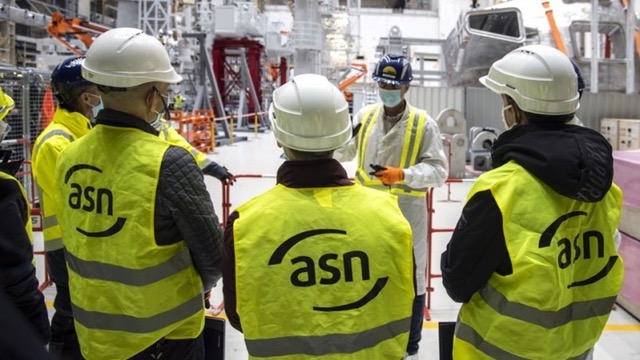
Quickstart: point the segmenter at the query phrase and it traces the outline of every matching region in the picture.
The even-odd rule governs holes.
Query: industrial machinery
[[[63,14],[56,12],[51,15],[51,19],[49,24],[47,27],[47,33],[60,42],[69,50],[73,53],[79,56],[84,54],[96,37],[110,29],[110,28],[88,22],[78,18],[65,18]],[[68,39],[68,35],[73,35],[81,41],[85,46],[85,49],[79,49],[72,45]]]
[[[586,81],[587,90],[624,92],[631,93],[640,86],[640,73],[636,70],[640,62],[638,55],[640,39],[637,28],[637,17],[626,9],[633,4],[625,0],[602,0],[597,2],[597,9],[592,9],[591,0],[513,0],[478,10],[474,9],[463,13],[454,29],[449,35],[443,47],[448,84],[452,86],[479,86],[478,78],[487,74],[491,64],[513,49],[530,44],[541,44],[556,47],[578,64]],[[636,45],[636,53],[632,51],[634,41]],[[598,33],[594,38],[591,33]]]
[[[449,108],[441,111],[436,118],[436,121],[443,137],[443,147],[449,162],[449,178],[465,178],[466,158],[468,143],[468,139],[466,135],[466,121],[462,113],[455,109]]]
[[[476,127],[471,127],[469,130],[469,138],[472,139],[469,151],[470,159],[470,164],[474,171],[486,171],[491,170],[492,166],[491,156],[491,152],[493,145],[499,134],[498,130],[494,128]]]

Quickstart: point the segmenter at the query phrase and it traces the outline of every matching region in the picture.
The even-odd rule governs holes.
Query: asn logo
[[[588,230],[581,234],[576,234],[572,239],[564,237],[557,241],[560,250],[558,254],[557,263],[561,269],[567,268],[579,260],[602,259],[605,257],[605,239],[602,233],[596,230]],[[545,229],[540,238],[538,247],[542,249],[550,246],[554,237],[563,223],[571,218],[579,216],[587,216],[588,214],[582,211],[574,211],[561,216]],[[615,255],[610,257],[600,270],[594,274],[586,274],[584,279],[575,281],[568,285],[568,288],[579,286],[583,286],[594,283],[605,277],[610,272],[619,257]]]
[[[65,175],[65,185],[69,185],[71,190],[68,199],[68,203],[71,208],[77,210],[82,210],[88,212],[94,212],[99,215],[105,214],[109,216],[113,216],[113,193],[108,188],[96,188],[92,186],[86,186],[84,187],[77,183],[69,183],[71,176],[78,171],[94,171],[102,174],[102,170],[94,166],[86,164],[78,164],[71,167]],[[120,231],[126,222],[126,218],[118,217],[113,225],[103,230],[94,231],[78,228],[75,230],[88,237],[103,237],[110,236]]]
[[[300,264],[302,265],[290,274],[290,281],[293,286],[300,287],[314,286],[318,284],[325,285],[337,284],[343,277],[345,282],[363,281],[370,281],[369,259],[366,252],[355,250],[343,254],[329,253],[323,254],[316,260],[308,256],[297,256],[291,260],[292,265]],[[304,240],[312,240],[320,235],[331,234],[347,235],[346,231],[337,229],[319,229],[302,232],[291,237],[278,246],[269,259],[268,265],[273,266],[282,264],[283,259],[290,249]],[[344,304],[335,304],[312,307],[317,311],[340,311],[356,309],[362,307],[372,300],[381,292],[388,282],[388,277],[379,277],[367,293],[358,300]]]

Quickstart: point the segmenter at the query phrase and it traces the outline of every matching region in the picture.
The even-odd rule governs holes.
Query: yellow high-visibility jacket
[[[43,219],[43,230],[45,250],[50,251],[62,249],[63,243],[54,202],[55,188],[55,168],[60,153],[74,141],[88,133],[92,126],[90,120],[78,112],[70,112],[58,106],[51,122],[39,136],[34,143],[32,157],[32,170],[37,186]]]

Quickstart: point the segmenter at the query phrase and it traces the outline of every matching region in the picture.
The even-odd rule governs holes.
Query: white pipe
[[[635,93],[635,50],[634,41],[635,23],[636,19],[635,15],[634,4],[635,0],[629,0],[627,1],[626,33],[626,68],[627,72],[626,83],[626,93],[631,94]]]
[[[598,14],[599,4],[598,0],[592,0],[591,17],[591,72],[590,76],[591,80],[590,89],[591,93],[598,93],[598,71],[599,49],[599,45]]]

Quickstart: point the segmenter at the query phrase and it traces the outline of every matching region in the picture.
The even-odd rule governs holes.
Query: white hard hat
[[[269,110],[269,116],[275,137],[280,144],[291,149],[308,152],[319,152],[337,149],[349,141],[352,135],[352,130],[348,105],[343,95],[337,87],[329,82],[326,77],[314,74],[305,74],[296,76],[289,82],[276,89],[273,94],[273,101]]]
[[[531,45],[519,48],[510,52],[491,66],[488,75],[480,78],[480,82],[495,93],[507,95],[513,99],[521,110],[528,112],[545,115],[562,115],[574,113],[579,107],[579,98],[576,72],[569,58],[560,51],[551,47],[540,45]]]
[[[150,82],[177,83],[181,81],[182,77],[178,75],[171,64],[166,50],[160,41],[155,38],[145,34],[142,30],[133,28],[117,28],[108,31],[98,37],[90,47],[86,54],[86,59],[82,66],[82,76],[89,81],[96,84],[114,87],[127,88]]]

